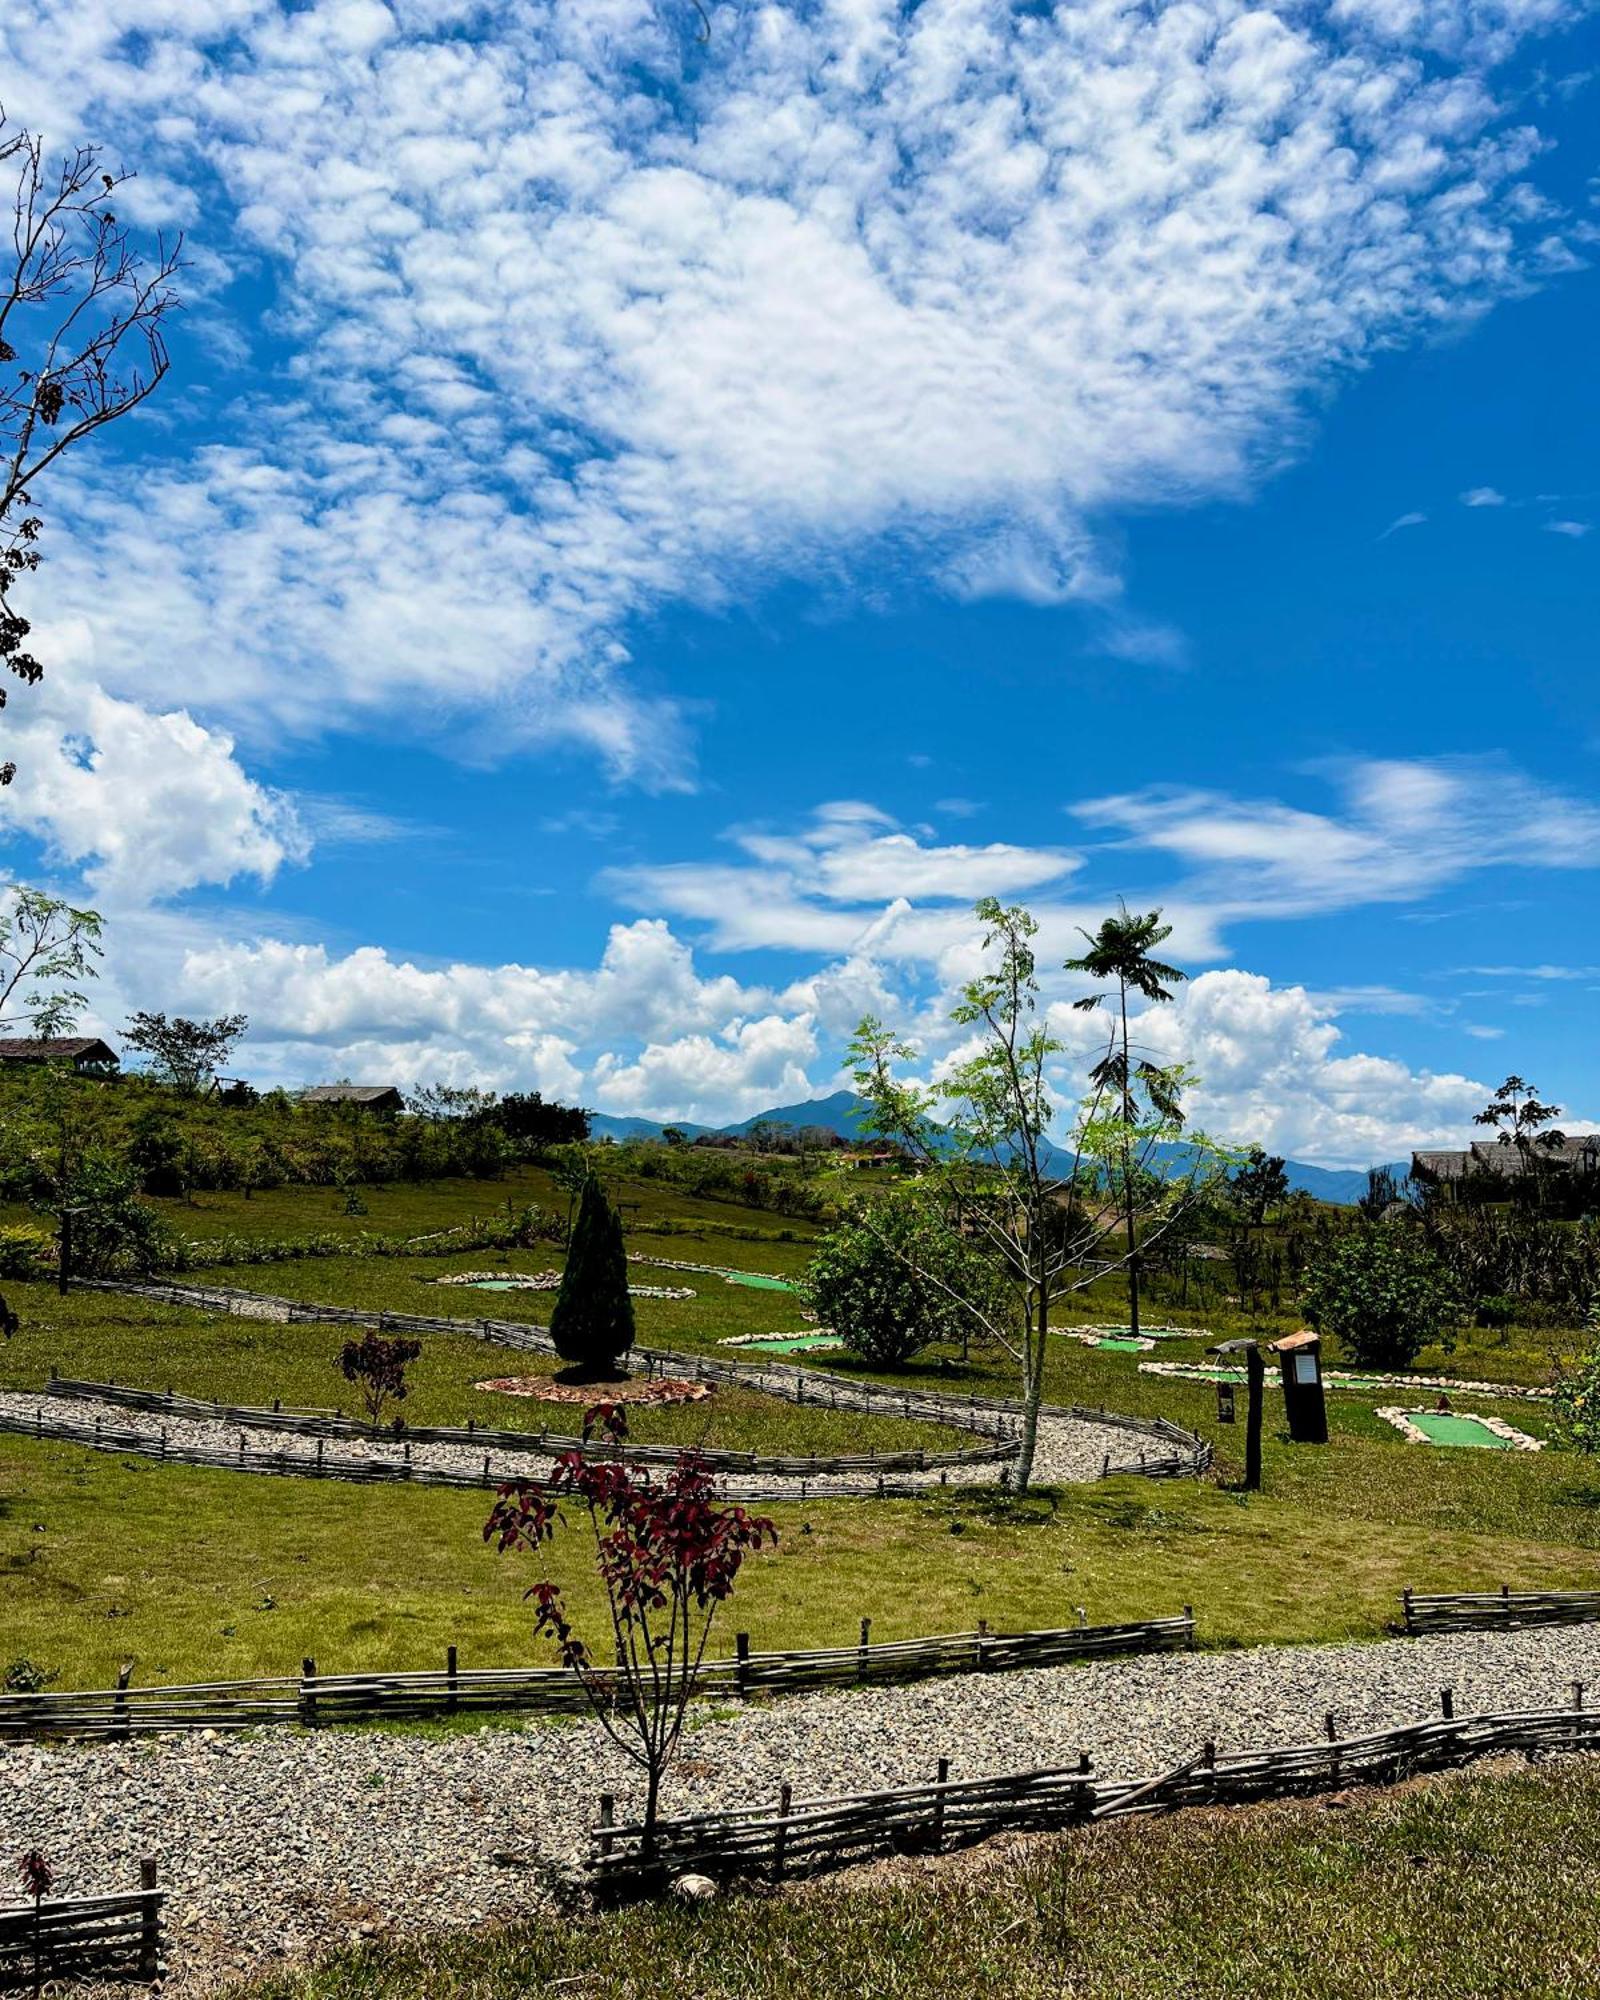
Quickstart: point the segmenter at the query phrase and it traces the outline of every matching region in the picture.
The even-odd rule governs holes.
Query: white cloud
[[[1481,486],[1466,490],[1460,496],[1462,504],[1470,508],[1497,508],[1506,505],[1506,497],[1492,486]]]
[[[958,591],[1115,599],[1095,525],[1106,509],[1239,489],[1293,448],[1302,397],[1383,345],[1471,315],[1540,268],[1521,178],[1537,142],[1506,124],[1473,65],[1562,7],[1383,0],[1325,15],[1220,0],[1152,11],[1101,1],[1051,14],[990,0],[931,6],[721,9],[709,47],[684,57],[692,26],[644,0],[513,0],[461,33],[462,11],[427,0],[316,0],[289,13],[271,0],[48,0],[0,23],[8,106],[62,134],[93,130],[150,171],[142,206],[194,211],[215,348],[257,353],[273,367],[192,432],[141,427],[148,462],[135,498],[86,469],[51,525],[52,605],[88,621],[101,685],[127,697],[166,659],[185,659],[195,713],[244,731],[462,728],[485,755],[527,740],[576,739],[644,783],[685,783],[687,750],[673,710],[633,686],[622,635],[634,615],[684,594],[714,604],[783,572],[859,561],[889,546],[909,573]],[[1171,660],[1182,641],[1130,618],[1109,628],[1124,653]],[[267,328],[289,355],[262,348],[256,319],[263,275],[277,284]],[[248,317],[229,319],[235,275],[250,276]]]
[[[283,864],[304,858],[308,842],[289,801],[245,775],[228,735],[201,726],[185,708],[155,713],[68,672],[51,676],[8,711],[7,748],[20,767],[12,785],[0,792],[0,836],[22,834],[40,840],[51,860],[80,870],[90,894],[109,906],[137,906],[203,885],[225,885],[244,875],[269,882]]]
[[[1396,517],[1377,538],[1381,542],[1398,531],[1425,524],[1429,518],[1425,512],[1411,511]]]
[[[1592,523],[1568,519],[1550,520],[1544,524],[1547,531],[1575,540],[1584,539],[1591,531]]]

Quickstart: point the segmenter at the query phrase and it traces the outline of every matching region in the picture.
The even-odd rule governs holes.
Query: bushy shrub
[[[119,1159],[91,1153],[79,1163],[68,1184],[63,1205],[73,1210],[71,1275],[85,1277],[142,1276],[163,1267],[170,1254],[171,1237],[159,1213],[138,1197],[138,1175]]]
[[[581,1379],[600,1379],[619,1374],[621,1361],[633,1344],[635,1330],[621,1220],[597,1179],[591,1178],[585,1185],[550,1326],[551,1338],[557,1353]]]
[[[54,1246],[52,1237],[44,1230],[24,1225],[0,1225],[0,1279],[39,1280],[50,1274],[54,1263]]]
[[[1338,1338],[1345,1353],[1361,1365],[1386,1368],[1410,1367],[1422,1349],[1434,1343],[1453,1348],[1453,1329],[1462,1318],[1462,1306],[1445,1265],[1411,1229],[1381,1225],[1360,1228],[1334,1245],[1307,1269],[1302,1298],[1308,1318],[1319,1332]]]
[[[895,1366],[935,1342],[963,1342],[982,1331],[984,1320],[1003,1322],[1010,1307],[1005,1288],[990,1262],[940,1219],[914,1200],[878,1201],[822,1238],[801,1286],[808,1303],[853,1353],[874,1366]]]
[[[1562,1373],[1557,1383],[1552,1406],[1554,1440],[1562,1447],[1589,1455],[1600,1453],[1600,1296],[1589,1305],[1584,1324],[1588,1341],[1587,1350],[1575,1368]]]

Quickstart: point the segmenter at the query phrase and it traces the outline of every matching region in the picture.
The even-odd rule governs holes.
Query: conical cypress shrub
[[[585,1185],[549,1330],[558,1355],[583,1377],[615,1376],[634,1339],[634,1323],[621,1221],[597,1179],[592,1176]]]

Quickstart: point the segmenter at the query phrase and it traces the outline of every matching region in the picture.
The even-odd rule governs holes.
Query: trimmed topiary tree
[[[633,1344],[635,1330],[621,1220],[597,1178],[591,1176],[585,1183],[549,1331],[557,1352],[577,1380],[616,1378],[624,1372],[620,1363]]]
[[[1446,1267],[1413,1230],[1404,1226],[1361,1227],[1336,1244],[1307,1271],[1302,1298],[1308,1318],[1321,1334],[1337,1336],[1345,1353],[1361,1365],[1394,1369],[1409,1367],[1424,1348],[1436,1342],[1453,1348],[1453,1330],[1462,1316],[1461,1303]]]

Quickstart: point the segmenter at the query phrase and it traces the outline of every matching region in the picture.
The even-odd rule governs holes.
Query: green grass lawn
[[[1488,2000],[1593,1994],[1600,1955],[1600,1770],[1576,1760],[1531,1771],[1504,1766],[1341,1799],[1123,1822],[928,1863],[901,1863],[768,1896],[733,1895],[700,1907],[674,1902],[359,1949],[314,1969],[284,1971],[248,1988],[244,2000],[500,2000],[558,1989],[586,2000],[618,2000],[641,1991],[641,1968],[649,1967],[649,1990],[695,2000],[788,2000],[792,1994],[871,1994],[883,2000],[1162,2000]]]
[[[1600,1552],[1600,1471],[1570,1454],[1450,1450],[1407,1443],[1360,1398],[1331,1395],[1328,1448],[1291,1447],[1281,1433],[1281,1399],[1269,1390],[1264,1493],[1237,1493],[1244,1429],[1218,1426],[1214,1388],[1139,1374],[1134,1357],[1059,1339],[1050,1348],[1047,1388],[1052,1399],[1172,1418],[1214,1440],[1219,1456],[1215,1480],[1152,1485],[1130,1478],[1012,1501],[952,1489],[916,1502],[781,1507],[782,1552],[749,1571],[734,1618],[762,1646],[838,1643],[868,1614],[882,1638],[990,1623],[1009,1628],[1061,1624],[1083,1603],[1096,1620],[1163,1614],[1193,1603],[1207,1644],[1379,1635],[1402,1589],[1593,1584]],[[485,1499],[426,1490],[366,1489],[125,1462],[71,1447],[0,1439],[1,1656],[28,1655],[78,1685],[99,1684],[130,1655],[142,1680],[290,1671],[307,1652],[331,1667],[425,1666],[457,1642],[465,1662],[503,1665],[529,1656],[522,1569],[489,1556],[479,1538]],[[350,1391],[334,1367],[341,1330],[227,1318],[110,1295],[7,1285],[23,1329],[0,1353],[0,1383],[37,1387],[50,1369],[233,1400],[348,1407]],[[440,1313],[548,1320],[550,1294],[475,1294],[429,1282],[452,1268],[545,1269],[560,1253],[538,1250],[427,1259],[341,1258],[207,1271],[206,1278],[300,1298]],[[798,1408],[744,1391],[722,1391],[710,1404],[638,1415],[639,1437],[801,1452],[952,1443],[948,1430]],[[474,1390],[476,1380],[550,1365],[466,1338],[426,1336],[406,1414],[414,1421],[564,1426],[568,1414]],[[694,1301],[637,1301],[642,1339],[710,1352],[724,1335],[800,1326],[792,1299],[693,1275]],[[1010,1394],[1012,1364],[994,1351],[919,1361],[887,1380]],[[666,1253],[762,1270],[803,1265],[805,1244],[728,1236],[707,1244],[661,1237]],[[271,1233],[322,1228],[335,1196],[304,1189],[282,1203]],[[1457,1398],[1458,1408],[1492,1410],[1538,1434],[1543,1411],[1506,1400]],[[445,1182],[455,1213],[485,1212],[485,1188]],[[205,1214],[263,1208],[280,1197],[206,1197]],[[1115,1294],[1099,1286],[1081,1302],[1083,1319],[1115,1317]],[[722,1206],[719,1221],[768,1230],[775,1218]],[[407,1189],[406,1227],[440,1219]],[[1202,1354],[1196,1340],[1162,1342],[1163,1358]],[[583,1605],[586,1584],[574,1562],[565,1575]]]

